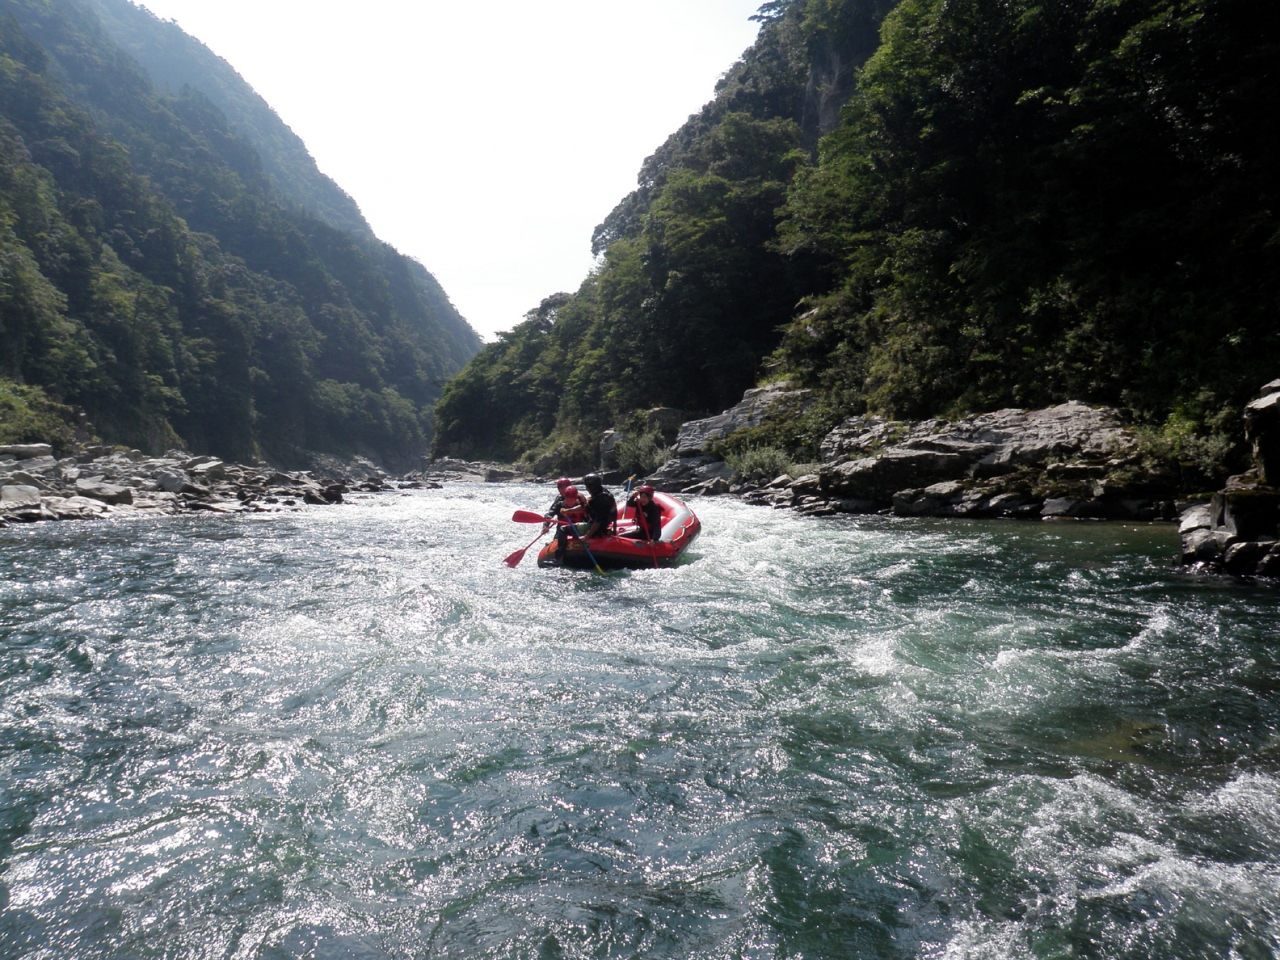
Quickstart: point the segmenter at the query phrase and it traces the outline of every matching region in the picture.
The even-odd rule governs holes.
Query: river
[[[1273,958],[1280,949],[1280,590],[1177,572],[1174,527],[847,518],[821,522],[726,500],[695,500],[705,531],[677,569],[600,574],[500,564],[538,531],[509,522],[513,508],[544,508],[549,488],[457,484],[280,515],[44,524],[0,529],[0,958],[754,958]]]

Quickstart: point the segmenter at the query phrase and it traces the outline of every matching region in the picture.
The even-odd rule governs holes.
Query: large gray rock
[[[79,478],[75,484],[76,493],[81,496],[101,501],[110,504],[131,504],[133,500],[132,490],[128,487],[120,486],[108,483],[101,477]]]
[[[34,444],[18,444],[0,445],[0,455],[8,454],[19,460],[23,460],[38,457],[52,456],[52,448],[50,444],[44,443],[36,443]]]
[[[1275,487],[1280,487],[1280,379],[1263,387],[1259,397],[1246,406],[1244,414],[1246,437],[1251,444],[1254,460],[1257,465],[1260,479],[1263,483]]]
[[[1214,526],[1214,511],[1209,504],[1196,504],[1187,508],[1180,517],[1179,528],[1180,535],[1185,535],[1195,530],[1210,529]]]
[[[0,487],[0,504],[5,509],[11,509],[28,506],[39,505],[41,501],[41,490],[34,486],[13,484]]]
[[[646,480],[656,488],[668,492],[681,492],[710,480],[719,478],[727,480],[732,476],[732,470],[724,461],[708,456],[696,456],[683,458],[674,458],[669,460]]]
[[[1010,515],[1006,509],[983,503],[981,493],[967,497],[926,495],[919,489],[931,484],[966,479],[987,480],[1027,469],[1047,471],[1051,464],[1060,480],[1102,476],[1107,467],[1136,452],[1137,439],[1121,422],[1117,411],[1070,402],[1039,410],[1007,409],[957,420],[891,421],[875,416],[853,417],[827,435],[820,448],[823,489],[831,496],[888,502],[893,498],[896,511],[909,514]],[[1068,514],[1066,505],[1053,504],[1047,516],[1097,513],[1094,507],[1072,507]],[[1018,503],[1016,515],[1039,515],[1039,501]]]
[[[8,461],[0,464],[0,478],[20,472],[30,475],[49,473],[57,468],[58,462],[53,456],[38,456],[24,459]]]
[[[189,483],[188,479],[183,475],[172,470],[160,470],[154,475],[154,479],[161,490],[170,493],[180,493]]]
[[[679,459],[703,454],[712,442],[719,440],[740,429],[757,426],[772,418],[796,415],[804,410],[811,396],[811,391],[795,389],[789,382],[782,381],[746,391],[741,402],[718,416],[682,423],[672,451]]]
[[[87,519],[94,519],[110,514],[110,507],[99,500],[78,496],[66,497],[68,498],[50,497],[43,499],[44,506],[60,520]]]
[[[831,468],[824,467],[820,475],[824,491],[843,499],[857,499],[889,502],[896,492],[921,485],[950,480],[958,480],[965,476],[969,463],[965,458],[957,454],[925,450],[891,449],[879,455],[841,463]]]
[[[17,485],[30,486],[42,489],[49,489],[50,485],[47,481],[23,470],[18,470],[0,478],[0,485]]]
[[[215,481],[226,480],[228,475],[226,466],[221,460],[213,459],[199,464],[189,469],[194,480],[207,483]]]
[[[622,431],[615,429],[609,429],[602,434],[599,447],[599,463],[601,468],[605,470],[611,470],[618,468],[618,460],[616,449],[619,443],[626,437]],[[546,470],[537,470],[538,464],[535,464],[535,472],[541,475]],[[550,463],[545,469],[550,469]]]
[[[835,464],[897,449],[952,453],[966,461],[966,471],[975,476],[995,476],[1023,466],[1044,467],[1051,462],[1071,459],[1102,461],[1136,451],[1136,437],[1123,425],[1116,410],[1072,402],[1038,410],[1006,409],[953,421],[933,420],[914,422],[889,421],[872,416],[849,418],[824,439],[819,453],[824,463]]]

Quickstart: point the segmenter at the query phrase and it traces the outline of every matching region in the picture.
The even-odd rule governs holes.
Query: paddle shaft
[[[601,574],[606,573],[595,559],[585,541],[578,533],[574,524],[569,521],[547,517],[530,511],[516,510],[513,515],[512,521],[522,523],[539,523],[554,522],[568,527],[569,531],[582,546],[591,562]]]
[[[547,533],[545,528],[526,546],[508,556],[504,561],[506,565],[512,568],[516,567],[521,561],[527,550],[531,547]]]

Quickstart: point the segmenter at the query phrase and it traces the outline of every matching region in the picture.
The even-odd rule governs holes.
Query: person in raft
[[[544,535],[551,525],[552,520],[560,519],[563,511],[564,503],[564,492],[567,487],[571,485],[571,480],[566,477],[562,477],[556,481],[558,493],[551,505],[544,515],[548,518],[548,522],[543,525]]]
[[[589,525],[584,537],[588,539],[612,534],[617,518],[617,506],[615,498],[605,489],[602,481],[598,474],[592,473],[584,477],[584,483],[590,496],[587,507]]]
[[[627,507],[635,507],[635,516],[638,525],[636,529],[621,535],[628,538],[655,542],[659,541],[661,536],[661,511],[653,499],[655,491],[651,485],[643,483],[627,501]]]
[[[588,505],[579,495],[576,487],[571,484],[567,484],[562,488],[561,495],[558,499],[560,503],[558,517],[573,524],[575,532],[581,537],[588,528]],[[556,538],[555,560],[559,564],[563,559],[566,551],[569,534],[566,524],[558,524]]]

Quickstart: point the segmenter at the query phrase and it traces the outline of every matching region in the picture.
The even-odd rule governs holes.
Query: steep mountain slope
[[[807,261],[782,256],[772,245],[790,180],[811,158],[810,148],[834,123],[858,65],[875,49],[878,23],[892,4],[887,0],[812,0],[764,5],[759,39],[720,81],[715,99],[678,130],[642,167],[638,186],[596,230],[594,243],[604,262],[576,293],[556,295],[530,314],[528,320],[485,348],[448,388],[437,409],[436,451],[512,458],[558,448],[565,467],[584,465],[592,456],[598,431],[639,408],[668,404],[692,414],[724,409],[755,382],[761,358],[778,345],[777,328],[791,317],[796,301],[814,285]]]
[[[190,84],[174,95],[160,95],[135,60],[113,43],[89,7],[78,0],[0,0],[0,195],[6,263],[0,375],[42,387],[56,399],[84,406],[107,437],[152,448],[176,441],[236,458],[263,452],[283,460],[301,459],[307,450],[363,453],[406,463],[425,450],[431,432],[431,407],[444,380],[471,356],[480,343],[426,271],[359,228],[351,233],[304,213],[272,181],[254,144],[239,135],[212,102]]]
[[[771,0],[758,41],[727,75],[715,99],[644,163],[640,184],[595,232],[603,264],[574,295],[557,295],[472,360],[438,403],[437,449],[529,458],[555,450],[564,469],[592,462],[599,428],[632,420],[643,407],[674,405],[691,414],[724,408],[758,378],[785,378],[815,390],[808,416],[733,441],[809,450],[842,417],[867,411],[918,418],[1078,400],[1115,405],[1152,427],[1174,456],[1229,449],[1241,405],[1280,368],[1280,29],[1255,0]]]

